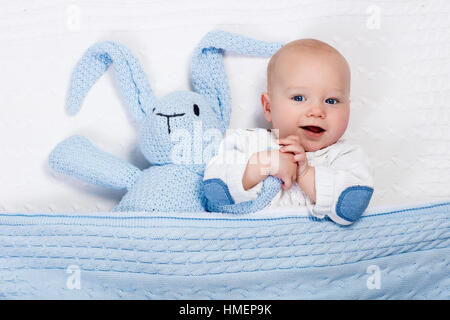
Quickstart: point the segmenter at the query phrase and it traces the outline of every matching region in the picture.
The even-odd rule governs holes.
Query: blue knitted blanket
[[[370,212],[350,227],[341,227],[328,220],[316,220],[307,216],[261,217],[254,215],[240,216],[202,212],[186,214],[166,213],[153,214],[124,212],[85,214],[28,214],[0,213],[0,297],[10,299],[77,299],[81,298],[112,299],[376,299],[450,299],[450,202]]]

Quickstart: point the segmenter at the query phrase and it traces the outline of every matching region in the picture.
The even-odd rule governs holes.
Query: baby
[[[313,39],[300,39],[284,45],[270,60],[267,70],[267,92],[262,93],[261,98],[262,107],[266,120],[272,123],[272,129],[230,129],[221,143],[218,154],[208,162],[204,175],[204,181],[211,179],[221,179],[227,186],[234,203],[255,199],[260,194],[263,180],[270,174],[282,180],[282,188],[265,210],[278,208],[282,211],[304,207],[314,216],[320,218],[328,216],[336,223],[347,225],[357,220],[367,207],[373,192],[373,182],[368,159],[361,148],[341,139],[348,125],[350,112],[350,70],[346,59],[333,47],[321,41]]]

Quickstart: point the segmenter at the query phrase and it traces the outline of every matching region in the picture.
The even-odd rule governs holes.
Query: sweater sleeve
[[[249,139],[251,139],[250,135],[252,131],[241,129],[236,129],[229,132],[220,144],[218,152],[208,163],[205,169],[203,181],[214,179],[221,179],[221,184],[225,184],[231,197],[233,202],[236,203],[256,199],[260,193],[262,188],[262,182],[245,191],[242,184],[242,179],[249,159],[253,152]]]
[[[329,165],[315,165],[315,172],[316,204],[312,204],[310,200],[308,206],[312,214],[318,218],[322,218],[326,215],[338,224],[348,225],[356,221],[365,211],[370,201],[373,191],[374,184],[369,160],[363,151],[359,146],[354,145],[345,148]]]

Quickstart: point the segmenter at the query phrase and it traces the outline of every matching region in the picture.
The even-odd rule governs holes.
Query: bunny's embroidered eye
[[[198,105],[196,104],[194,104],[193,107],[194,114],[197,116],[199,116],[200,111]]]

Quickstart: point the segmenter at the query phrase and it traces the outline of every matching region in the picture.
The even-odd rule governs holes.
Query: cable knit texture
[[[226,51],[252,56],[272,56],[283,44],[256,40],[232,33],[221,31],[212,31],[204,37],[196,48],[192,60],[192,78],[193,92],[175,91],[160,99],[155,97],[145,73],[136,57],[124,45],[113,42],[103,42],[95,44],[88,49],[75,67],[71,81],[67,101],[67,108],[72,115],[78,111],[88,91],[105,71],[112,65],[122,95],[139,127],[139,146],[142,153],[152,165],[143,171],[112,155],[99,150],[85,138],[80,136],[70,137],[56,146],[49,156],[49,166],[59,172],[73,176],[98,185],[119,189],[126,189],[127,193],[113,211],[135,211],[182,212],[205,211],[206,206],[203,194],[202,178],[207,160],[201,151],[212,150],[220,143],[220,139],[210,140],[195,136],[196,132],[217,132],[221,138],[229,124],[231,115],[231,97],[222,57]],[[279,181],[269,179],[261,195],[262,199],[245,207],[239,206],[236,211],[241,212],[257,208],[272,198],[275,189],[280,187]],[[174,151],[179,150],[181,145],[188,147],[181,154],[174,156]],[[232,208],[228,208],[231,212],[237,212]]]
[[[160,213],[156,215],[121,212],[110,213],[0,214],[0,298],[5,299],[449,299],[450,292],[450,202],[417,207],[391,208],[363,217],[349,227],[344,228],[328,221],[315,218],[288,215],[284,217],[227,216],[211,213]],[[76,279],[78,269],[80,289],[73,289],[72,279]]]

